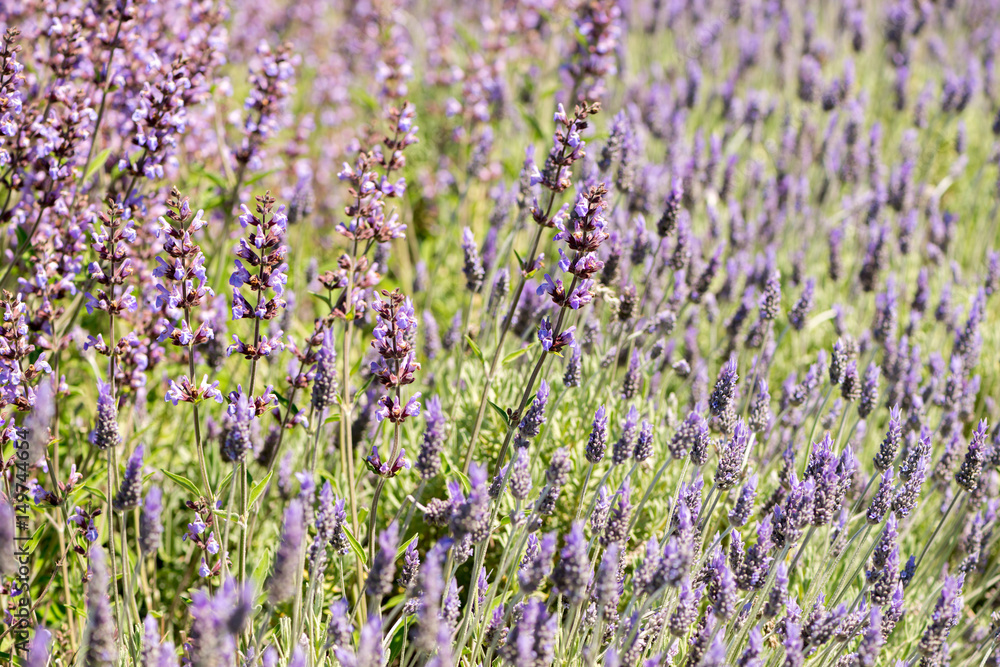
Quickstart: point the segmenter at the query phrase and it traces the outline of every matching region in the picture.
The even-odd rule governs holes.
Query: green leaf
[[[478,357],[481,363],[485,366],[486,363],[485,358],[480,348],[470,336],[466,333],[465,339],[473,353]]]
[[[324,424],[328,424],[334,422],[339,422],[341,419],[341,415],[338,413],[332,415],[324,420]]]
[[[203,494],[196,485],[190,480],[183,476],[171,472],[165,469],[162,469],[163,474],[183,488],[195,495],[196,498],[200,498]]]
[[[526,354],[536,343],[532,343],[505,356],[502,361],[502,365],[506,365],[510,362],[515,360],[520,357]]]
[[[198,169],[197,173],[207,178],[218,188],[222,190],[229,189],[229,186],[222,175],[203,169]]]
[[[545,138],[545,134],[535,114],[530,112],[522,106],[519,110],[523,119],[528,123],[532,129],[534,136],[537,140],[541,140]]]
[[[245,185],[252,185],[257,182],[258,182],[264,178],[277,172],[279,170],[273,169],[258,174],[246,180]]]
[[[502,408],[498,405],[492,401],[488,401],[490,405],[502,419],[505,425],[510,426],[510,418],[507,412]]]
[[[38,526],[27,542],[25,547],[28,552],[33,552],[39,543],[44,529],[48,526],[44,523]]]
[[[104,491],[94,486],[87,484],[85,484],[81,487],[86,490],[92,494],[98,497],[101,501],[106,503],[107,500]]]
[[[322,301],[332,310],[335,307],[329,295],[327,293],[326,295],[315,292],[308,292],[308,294]]]
[[[256,501],[265,490],[273,474],[273,470],[269,470],[265,476],[252,485],[249,496],[249,503],[252,507]]]
[[[228,488],[232,481],[234,474],[235,470],[232,468],[230,468],[227,474],[224,478],[217,493],[221,494],[221,491]]]
[[[415,542],[418,538],[420,534],[415,534],[414,536],[404,543],[400,545],[395,556],[395,560],[398,560],[405,552],[411,543]]]
[[[462,472],[456,468],[453,472],[458,476],[464,491],[467,495],[471,490],[471,483],[467,475]]]
[[[366,554],[356,539],[355,539],[348,526],[344,525],[343,528],[344,532],[348,539],[350,547],[355,553],[356,555],[362,562],[367,567],[368,564]]]
[[[89,181],[92,176],[101,168],[103,167],[112,150],[110,146],[96,155],[93,159],[84,176],[84,181]]]
[[[253,571],[252,576],[253,581],[261,582],[265,581],[267,573],[270,569],[271,559],[271,552],[269,548],[265,548],[264,554],[259,558],[258,562]]]

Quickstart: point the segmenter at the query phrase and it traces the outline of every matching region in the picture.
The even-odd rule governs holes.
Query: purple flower
[[[50,632],[40,625],[35,630],[33,636],[28,645],[27,657],[25,663],[26,667],[46,667],[50,656],[48,647],[52,637]],[[156,663],[146,663],[151,665]]]
[[[557,591],[571,604],[575,604],[583,600],[586,594],[591,572],[587,543],[583,533],[583,521],[577,521],[573,524],[567,537],[558,562],[553,570],[551,577]]]
[[[514,442],[515,446],[520,448],[527,447],[530,443],[530,439],[537,437],[540,433],[541,427],[546,421],[545,409],[549,399],[550,391],[548,383],[542,379],[533,401],[518,424],[518,431]]]
[[[633,455],[637,438],[638,423],[639,413],[634,405],[629,409],[622,427],[622,433],[620,437],[616,442],[613,448],[612,460],[614,465],[621,465]]]
[[[876,470],[883,472],[892,467],[896,457],[900,440],[902,434],[901,421],[901,413],[898,405],[894,405],[890,410],[890,418],[887,432],[880,446],[879,451],[876,455],[873,460]]]
[[[551,322],[548,318],[543,318],[538,333],[538,339],[542,347],[546,352],[550,352],[558,355],[564,347],[573,343],[574,338],[575,326],[557,334],[553,333]]]
[[[420,392],[416,392],[406,401],[405,405],[401,405],[399,401],[396,397],[383,396],[378,399],[379,408],[374,413],[376,420],[380,422],[386,419],[395,424],[401,424],[409,417],[414,417],[419,416],[421,407],[419,402]]]
[[[395,477],[401,470],[410,468],[410,464],[405,457],[405,448],[401,448],[394,461],[382,461],[377,445],[372,445],[371,454],[365,460],[366,465],[371,472],[382,477],[387,478]]]
[[[893,475],[892,468],[888,468],[882,475],[878,488],[869,505],[866,515],[868,523],[874,525],[881,523],[891,503],[893,490]]]
[[[296,571],[299,567],[299,554],[303,544],[305,527],[303,507],[301,502],[298,498],[291,500],[284,513],[282,538],[281,543],[275,556],[274,568],[267,585],[268,594],[272,603],[278,603],[286,601],[295,594]]]
[[[631,497],[631,488],[626,480],[620,487],[615,495],[616,502],[613,507],[604,531],[599,540],[600,544],[605,547],[615,543],[623,544],[627,541],[629,536],[628,532],[633,508],[630,501]]]
[[[975,491],[979,485],[986,454],[986,444],[985,440],[988,424],[984,418],[979,423],[977,428],[973,434],[967,452],[960,469],[955,476],[956,482],[964,489],[970,492]]]
[[[652,425],[647,420],[643,420],[640,431],[633,454],[635,461],[640,463],[650,457],[653,452],[653,432]]]
[[[541,541],[533,532],[528,538],[526,551],[520,563],[518,574],[518,581],[523,594],[528,595],[537,589],[552,570],[552,561],[556,548],[556,536],[554,532],[543,535]]]
[[[0,498],[0,573],[4,576],[15,576],[19,566],[19,561],[15,554],[15,546],[17,539],[17,534],[15,530],[15,517],[14,510],[5,498]],[[81,508],[77,508],[78,513]],[[70,518],[71,523],[74,518]]]
[[[464,227],[462,234],[462,247],[464,254],[464,261],[463,272],[466,278],[466,289],[472,293],[477,293],[481,290],[485,276],[485,272],[482,260],[472,232],[469,227]]]
[[[388,528],[379,535],[379,549],[376,553],[366,581],[366,592],[374,598],[382,598],[393,591],[393,580],[395,573],[395,561],[398,544],[398,523],[392,522]]]
[[[740,494],[728,515],[730,522],[737,527],[741,527],[746,524],[752,512],[757,492],[758,478],[757,474],[752,474],[742,488]]]
[[[87,617],[85,635],[86,641],[83,649],[83,661],[86,666],[111,667],[117,664],[118,656],[114,615],[108,596],[109,578],[106,567],[104,550],[96,544],[89,549],[90,577],[87,599]]]
[[[960,621],[963,608],[962,588],[964,583],[964,575],[945,577],[943,587],[934,609],[918,644],[918,651],[931,664],[947,664],[947,646],[946,641],[951,629]]]
[[[338,390],[335,343],[332,327],[327,327],[322,334],[322,342],[314,357],[315,363],[315,371],[311,399],[312,407],[319,412],[331,405],[336,401]]]
[[[443,412],[439,397],[435,395],[427,402],[424,416],[426,424],[423,436],[423,443],[414,466],[423,479],[429,479],[437,475],[441,469],[441,460],[440,456],[446,439],[446,418]]]
[[[469,482],[471,487],[468,496],[455,498],[455,507],[450,520],[450,527],[457,542],[461,542],[463,538],[468,537],[472,543],[478,543],[486,539],[490,534],[488,485],[486,468],[477,464],[473,464],[469,472]]]
[[[98,380],[97,415],[94,428],[90,434],[90,442],[102,451],[112,447],[117,447],[121,442],[117,420],[117,410],[115,398],[112,394],[110,384]]]
[[[558,615],[548,615],[545,602],[536,598],[530,598],[521,611],[520,617],[508,634],[506,643],[501,652],[504,658],[513,665],[550,665],[554,659],[555,638],[558,626]]]
[[[603,457],[606,450],[607,440],[607,433],[608,419],[606,415],[605,406],[601,404],[595,413],[592,429],[589,436],[585,452],[587,460],[592,464],[598,463]]]
[[[256,422],[256,412],[247,395],[240,390],[229,405],[226,418],[227,426],[224,437],[222,450],[226,459],[233,462],[237,462],[245,460],[247,453],[253,450],[253,433]]]
[[[673,458],[679,459],[690,454],[693,464],[700,466],[708,461],[709,429],[706,420],[696,411],[691,411],[683,423],[679,425],[669,444],[669,448]]]
[[[735,426],[732,437],[721,452],[715,478],[715,482],[719,489],[727,490],[736,485],[740,478],[748,451],[753,447],[755,436],[749,429],[744,421],[739,420]]]
[[[129,459],[119,488],[112,501],[112,505],[115,510],[124,512],[139,506],[141,493],[143,460],[143,445],[139,444]]]
[[[735,357],[731,357],[723,366],[719,374],[716,384],[709,401],[709,406],[711,414],[716,417],[724,415],[731,407],[739,377],[737,373],[737,361]]]

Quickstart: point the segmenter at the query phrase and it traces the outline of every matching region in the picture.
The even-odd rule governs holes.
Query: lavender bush
[[[1000,286],[1000,3],[899,0],[825,2],[542,0],[490,3],[171,0],[17,0],[0,4],[0,470],[0,597],[6,612],[0,651],[29,665],[299,667],[633,665],[768,667],[1000,665],[1000,383],[997,296]],[[18,546],[30,553],[25,581]]]

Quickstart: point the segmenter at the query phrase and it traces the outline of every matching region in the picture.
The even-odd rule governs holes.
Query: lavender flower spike
[[[83,664],[87,667],[116,667],[118,658],[117,643],[115,637],[116,632],[114,616],[108,596],[109,581],[104,552],[100,545],[91,545],[89,556],[91,575],[87,599],[88,612],[83,647]]]
[[[130,457],[119,489],[113,499],[112,505],[115,510],[123,512],[138,507],[140,503],[143,461],[143,445],[139,444]]]
[[[295,572],[299,565],[299,553],[303,543],[305,531],[303,506],[299,498],[294,498],[289,504],[284,513],[284,530],[281,543],[276,554],[274,568],[267,586],[268,594],[272,603],[278,603],[286,601],[294,595]]]

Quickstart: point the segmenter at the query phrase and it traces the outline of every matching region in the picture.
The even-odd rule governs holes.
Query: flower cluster
[[[246,233],[234,250],[238,259],[234,260],[235,269],[229,280],[232,290],[232,321],[247,318],[255,320],[255,339],[248,343],[243,341],[238,334],[233,334],[234,344],[227,348],[227,354],[237,353],[253,361],[285,349],[280,332],[270,337],[260,332],[260,321],[275,319],[286,304],[284,297],[288,266],[285,260],[287,247],[283,245],[287,228],[287,217],[282,206],[275,208],[275,199],[267,193],[256,198],[255,212],[251,212],[244,204],[239,221]],[[250,300],[243,296],[242,288],[249,288]]]

